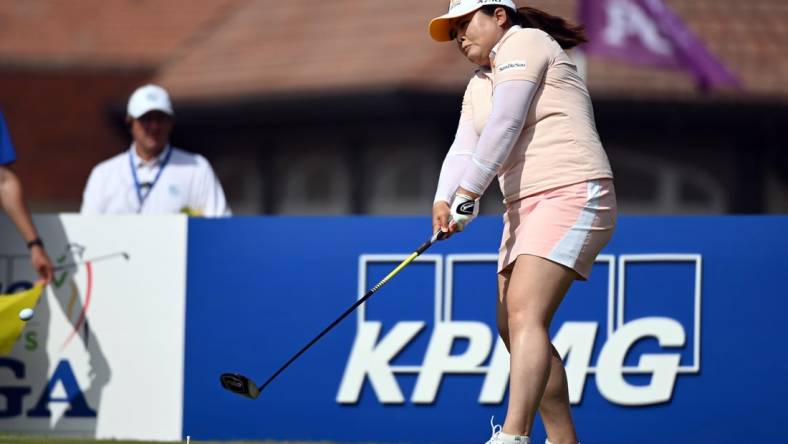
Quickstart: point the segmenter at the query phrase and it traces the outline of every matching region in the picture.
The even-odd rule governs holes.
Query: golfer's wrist
[[[460,187],[456,190],[456,195],[465,197],[469,200],[475,200],[480,198],[481,196],[480,194],[472,192],[464,188]]]
[[[41,248],[45,247],[44,246],[42,239],[39,237],[35,237],[35,238],[30,240],[26,242],[26,244],[29,250],[31,250],[37,246]]]

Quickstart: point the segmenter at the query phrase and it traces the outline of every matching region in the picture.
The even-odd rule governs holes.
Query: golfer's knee
[[[526,310],[517,310],[515,311],[510,311],[508,317],[507,334],[511,335],[518,334],[531,334],[546,333],[547,329],[546,321],[537,316],[535,316]]]

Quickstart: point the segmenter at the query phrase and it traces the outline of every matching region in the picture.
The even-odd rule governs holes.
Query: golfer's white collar
[[[495,57],[495,56],[499,49],[499,47],[505,39],[506,39],[513,33],[523,29],[520,25],[514,25],[509,28],[501,38],[492,49],[490,55],[491,62]]]

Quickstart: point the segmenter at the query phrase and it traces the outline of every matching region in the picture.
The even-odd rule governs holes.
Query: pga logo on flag
[[[611,403],[624,406],[643,406],[668,402],[672,397],[679,374],[694,374],[700,371],[700,330],[702,259],[699,254],[627,254],[617,256],[599,255],[591,281],[574,285],[553,322],[552,342],[564,359],[572,404],[580,403],[590,376],[594,379],[600,395]],[[405,375],[416,375],[415,385],[408,397],[412,404],[435,404],[443,379],[449,375],[478,375],[478,404],[499,404],[503,402],[508,383],[509,355],[492,322],[494,318],[495,270],[497,255],[493,254],[422,255],[415,262],[425,269],[400,286],[391,286],[383,297],[407,311],[408,301],[416,298],[418,305],[433,305],[429,319],[408,319],[392,310],[376,310],[375,305],[359,307],[356,335],[335,400],[341,404],[358,404],[366,380],[379,403],[404,405],[406,397],[400,379]],[[361,255],[359,259],[359,294],[362,295],[374,268],[383,268],[404,259],[404,255]],[[380,313],[381,321],[369,315],[372,310]],[[425,291],[432,292],[432,297],[425,297]]]

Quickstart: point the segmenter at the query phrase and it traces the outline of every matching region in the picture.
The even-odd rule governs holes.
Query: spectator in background
[[[32,266],[44,282],[49,284],[53,275],[53,265],[45,250],[42,242],[32,221],[29,210],[23,198],[23,192],[21,183],[13,171],[8,166],[16,160],[16,155],[11,141],[10,134],[6,126],[2,113],[0,113],[0,202],[3,208],[19,231],[30,250]]]
[[[174,111],[167,91],[159,86],[149,84],[138,88],[130,97],[127,108],[127,120],[133,140],[130,149],[98,164],[92,171],[84,191],[81,214],[134,213],[185,213],[191,215],[214,217],[231,215],[223,190],[208,161],[204,157],[171,146],[168,141],[174,125]]]

